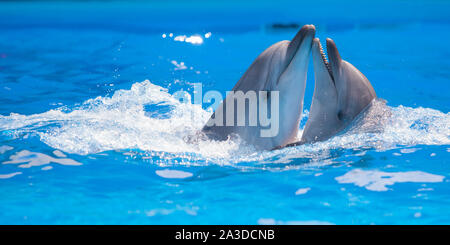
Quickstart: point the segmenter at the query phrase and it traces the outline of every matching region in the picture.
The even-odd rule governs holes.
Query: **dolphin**
[[[327,140],[343,130],[360,114],[367,108],[376,97],[376,94],[369,80],[356,68],[351,64],[341,58],[335,43],[332,39],[327,38],[326,43],[329,62],[324,53],[319,38],[313,39],[312,52],[315,80],[315,87],[309,117],[307,121],[300,141],[288,146]]]
[[[241,92],[248,96],[252,90],[256,95],[260,95],[257,106],[257,112],[260,119],[263,114],[272,119],[270,127],[274,127],[276,132],[263,135],[262,131],[268,128],[267,122],[263,123],[259,122],[253,126],[246,122],[255,119],[257,115],[249,113],[251,105],[248,99],[244,105],[244,111],[234,108],[230,114],[227,113],[227,102],[234,102],[238,99],[229,93],[218,107],[202,130],[208,137],[217,140],[225,140],[234,135],[239,135],[241,139],[261,150],[270,150],[296,141],[303,105],[310,51],[315,33],[315,25],[304,25],[291,41],[279,41],[268,48],[258,56],[230,92]],[[239,123],[237,117],[243,113],[246,119],[245,124]],[[261,106],[263,102],[273,109],[263,112]],[[278,107],[271,107],[278,101]],[[232,124],[228,125],[227,120]],[[273,97],[274,93],[278,95]]]

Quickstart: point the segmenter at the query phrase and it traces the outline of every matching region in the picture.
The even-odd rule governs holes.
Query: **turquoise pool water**
[[[325,1],[312,3],[282,1],[277,3],[263,2],[256,6],[252,3],[222,2],[211,3],[199,1],[194,3],[171,2],[167,4],[154,2],[108,3],[0,3],[0,224],[450,224],[450,66],[448,41],[450,37],[450,4],[438,1],[386,2],[375,4]],[[223,142],[205,141],[189,144],[183,139],[201,128],[211,114],[208,105],[183,104],[174,99],[173,93],[181,89],[193,94],[193,83],[202,83],[203,91],[216,90],[224,92],[231,89],[256,56],[274,42],[293,38],[298,28],[275,28],[290,23],[315,24],[318,38],[333,37],[342,56],[365,74],[386,104],[378,102],[374,108],[386,116],[376,131],[353,131],[324,142],[265,152],[259,152],[239,140]],[[313,69],[310,64],[301,129],[306,122],[314,85]]]

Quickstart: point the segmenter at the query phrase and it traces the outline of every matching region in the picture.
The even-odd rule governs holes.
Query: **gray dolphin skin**
[[[264,125],[259,122],[254,126],[244,125],[238,126],[236,107],[234,111],[234,120],[232,126],[228,126],[226,118],[231,116],[226,114],[226,110],[227,100],[237,100],[228,94],[216,110],[202,130],[208,137],[217,140],[225,140],[234,134],[239,135],[243,140],[261,150],[270,150],[296,141],[299,128],[300,119],[303,108],[303,103],[309,59],[312,43],[315,33],[315,29],[314,25],[304,25],[291,41],[283,41],[276,43],[271,46],[258,56],[234,87],[231,92],[241,91],[245,94],[250,91],[255,91],[257,96],[260,91],[267,91],[265,99],[267,104],[266,108],[271,108],[270,104],[275,104],[270,93],[274,91],[278,91],[279,107],[275,111],[265,112],[273,117],[277,115],[277,122],[271,122],[278,125],[270,125],[270,127],[276,127],[277,133],[268,137],[261,135],[261,130],[267,129],[269,125]],[[245,110],[245,118],[250,121],[252,117],[256,117],[255,114],[250,115],[249,110]],[[262,113],[260,107],[261,101],[258,100],[258,115]],[[224,115],[217,124],[217,115]],[[245,108],[250,106],[246,100]]]
[[[357,69],[351,64],[342,59],[333,40],[328,38],[326,41],[329,63],[327,60],[320,43],[319,39],[315,38],[313,41],[312,53],[315,77],[315,87],[309,117],[304,129],[301,141],[288,146],[327,140],[347,127],[376,97],[375,91],[367,78]]]

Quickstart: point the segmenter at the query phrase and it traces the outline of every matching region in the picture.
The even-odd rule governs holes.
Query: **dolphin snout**
[[[310,24],[311,25],[305,25],[301,28],[305,28],[308,32],[312,32],[315,33],[315,29],[316,30],[314,25]]]
[[[303,40],[303,42],[306,42],[307,46],[308,44],[310,48],[311,47],[313,38],[315,37],[315,34],[316,30],[315,26],[311,24],[312,25],[304,25],[304,27],[302,29],[304,28],[305,32]]]
[[[304,25],[298,32],[296,35],[289,44],[288,53],[290,57],[294,57],[293,56],[301,46],[306,47],[307,49],[311,48],[311,42],[315,35],[315,26],[313,25]],[[309,50],[307,50],[307,53],[309,53]]]
[[[297,51],[297,55],[301,55],[305,61],[307,63],[309,59],[310,52],[312,47],[313,40],[315,36],[315,32],[316,30],[315,26],[311,24],[312,25],[305,25],[301,28],[300,33],[302,33],[302,37],[301,42]]]
[[[338,69],[339,64],[342,60],[336,45],[334,41],[330,38],[326,38],[326,43],[328,58],[331,68],[334,71],[332,72],[336,72]]]
[[[312,38],[310,39],[314,38],[316,29],[314,25],[310,24],[312,25],[305,25],[301,28],[300,32],[302,32],[305,39],[306,38]]]

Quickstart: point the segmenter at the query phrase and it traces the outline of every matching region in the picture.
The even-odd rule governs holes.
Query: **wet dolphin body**
[[[329,61],[327,60],[320,43],[319,39],[315,38],[313,41],[312,53],[315,77],[315,88],[314,92],[308,120],[303,131],[301,141],[288,146],[327,140],[347,127],[361,112],[365,110],[376,97],[375,91],[367,78],[357,69],[353,65],[342,59],[333,40],[328,38],[326,41]]]
[[[216,110],[202,130],[209,137],[218,140],[225,140],[233,134],[237,134],[248,143],[253,144],[257,149],[270,150],[296,141],[302,111],[309,57],[316,28],[312,25],[305,25],[301,29],[291,41],[282,41],[274,44],[260,54],[244,74],[231,91],[241,91],[246,94],[249,91],[255,91],[257,95],[261,91],[268,91],[266,102],[270,111],[270,103],[274,103],[269,95],[271,91],[278,91],[279,105],[276,112],[271,111],[270,116],[279,115],[278,126],[278,133],[269,137],[262,137],[261,132],[265,125],[248,126],[237,126],[237,110],[234,110],[234,122],[233,126],[227,126],[226,101],[236,99],[228,95]],[[222,126],[217,124],[217,115],[223,115]],[[245,110],[247,121],[250,116],[256,116],[248,114],[249,110]],[[261,113],[259,105],[260,101],[258,101],[258,114]]]

